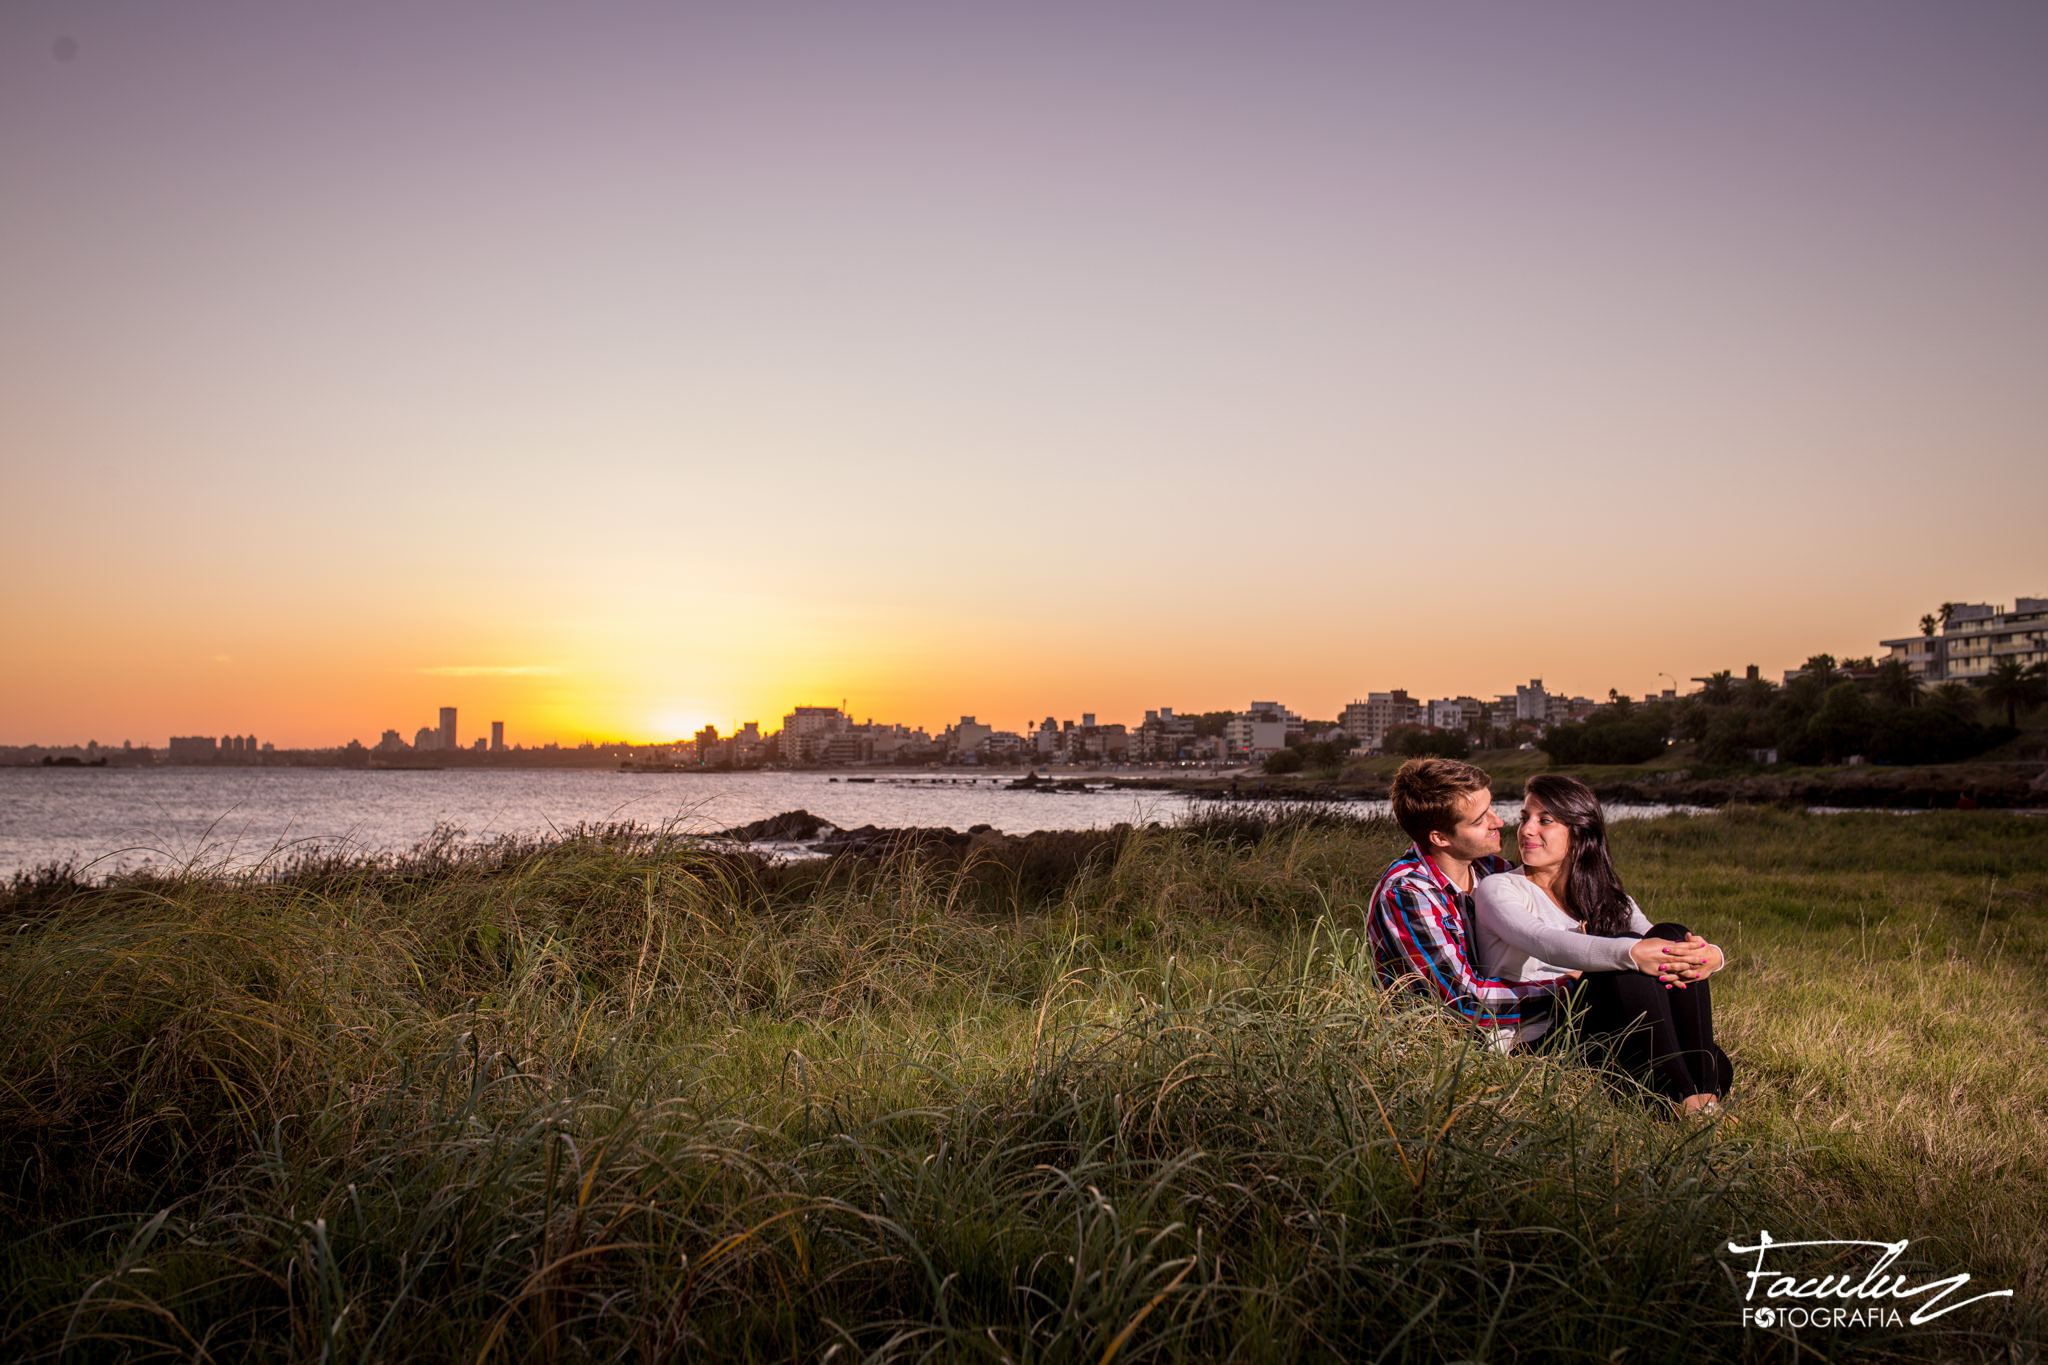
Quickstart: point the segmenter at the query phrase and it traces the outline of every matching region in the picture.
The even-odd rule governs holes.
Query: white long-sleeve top
[[[1474,892],[1479,969],[1487,975],[1507,980],[1557,976],[1569,971],[1634,971],[1630,951],[1636,939],[1592,936],[1582,931],[1580,921],[1561,907],[1519,869],[1480,878]],[[1505,1048],[1533,1041],[1548,1030],[1550,1021],[1542,1018],[1516,1028],[1509,1037],[1496,1037],[1496,1045]],[[1645,935],[1653,926],[1631,898],[1629,929]]]

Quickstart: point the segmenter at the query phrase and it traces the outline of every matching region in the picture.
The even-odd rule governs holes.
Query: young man
[[[1386,869],[1371,896],[1368,929],[1379,979],[1384,986],[1403,985],[1426,992],[1493,1037],[1497,1029],[1510,1038],[1523,1023],[1548,1018],[1553,996],[1570,982],[1567,976],[1505,981],[1481,975],[1475,967],[1477,948],[1472,892],[1480,877],[1508,870],[1512,864],[1500,856],[1502,820],[1493,813],[1489,777],[1482,769],[1454,759],[1429,758],[1410,761],[1399,769],[1390,790],[1394,817],[1415,843]]]

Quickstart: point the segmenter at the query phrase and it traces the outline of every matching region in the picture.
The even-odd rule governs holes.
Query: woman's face
[[[1537,797],[1525,796],[1518,833],[1519,849],[1524,867],[1543,868],[1562,865],[1570,849],[1570,830]]]

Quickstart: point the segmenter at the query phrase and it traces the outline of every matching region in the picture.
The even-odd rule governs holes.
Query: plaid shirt
[[[1370,900],[1368,930],[1379,980],[1384,987],[1404,986],[1429,993],[1470,1022],[1505,1040],[1539,1018],[1548,1021],[1552,994],[1566,977],[1505,980],[1482,976],[1474,969],[1475,923],[1471,893],[1460,891],[1418,846],[1412,846],[1383,872]],[[1475,880],[1513,867],[1504,857],[1485,857],[1472,863]]]

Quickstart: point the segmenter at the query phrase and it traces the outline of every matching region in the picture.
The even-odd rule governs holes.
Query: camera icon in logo
[[[1753,1321],[1758,1327],[1769,1328],[1775,1325],[1777,1314],[1775,1309],[1770,1307],[1756,1309],[1753,1315]]]

